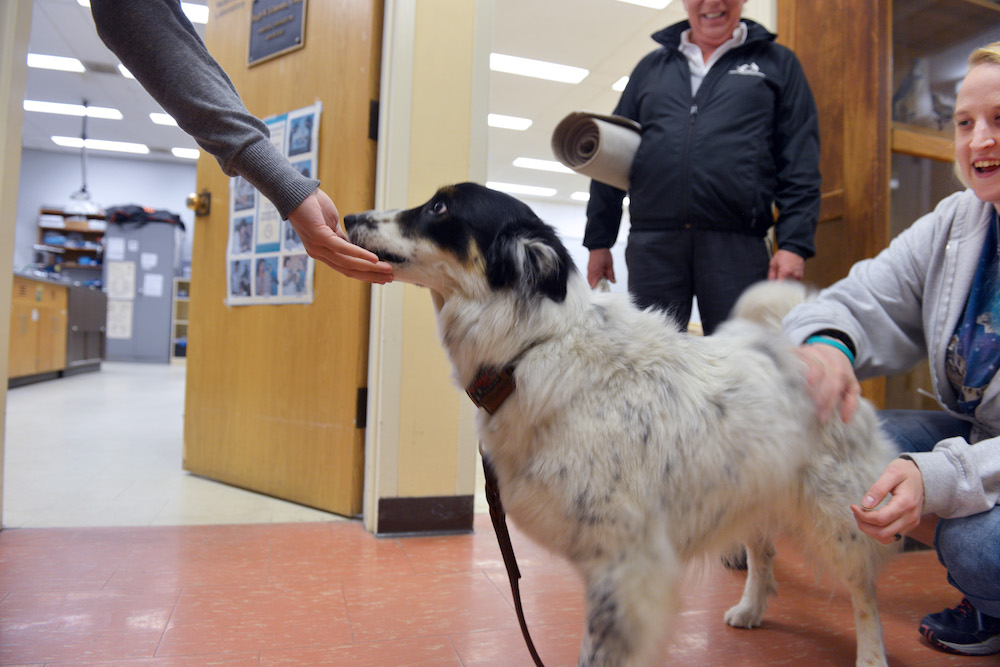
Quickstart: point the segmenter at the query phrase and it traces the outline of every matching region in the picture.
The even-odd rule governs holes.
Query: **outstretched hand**
[[[876,482],[870,487],[860,505],[850,505],[858,526],[862,531],[883,544],[888,544],[917,527],[921,521],[924,497],[922,472],[912,460],[899,458],[891,462]],[[892,497],[885,506],[874,510],[890,493]]]
[[[303,243],[309,256],[324,263],[346,276],[378,284],[384,284],[392,281],[392,267],[372,253],[349,242],[341,229],[339,212],[331,199],[322,190],[317,189],[289,214],[288,219]]]

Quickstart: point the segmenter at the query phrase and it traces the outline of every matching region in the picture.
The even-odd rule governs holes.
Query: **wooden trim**
[[[841,219],[844,215],[844,203],[845,193],[843,188],[823,193],[821,197],[819,220],[820,223]]]
[[[954,142],[950,134],[907,125],[895,122],[892,125],[892,151],[900,153],[937,160],[950,163],[954,161]]]
[[[472,530],[474,511],[474,495],[459,496],[428,497],[416,498],[379,498],[377,535],[419,534],[468,532]]]

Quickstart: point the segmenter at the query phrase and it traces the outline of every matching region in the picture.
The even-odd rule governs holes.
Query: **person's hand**
[[[837,410],[845,423],[849,421],[857,408],[861,389],[851,363],[843,352],[832,346],[820,343],[799,346],[794,352],[806,363],[806,378],[808,391],[817,407],[817,415],[822,423],[826,423]]]
[[[346,276],[378,284],[384,284],[392,281],[392,267],[372,253],[349,242],[340,227],[340,216],[332,200],[321,189],[316,189],[295,209],[289,214],[288,220],[303,243],[309,256],[324,263]]]
[[[612,283],[616,282],[613,267],[613,261],[610,249],[594,249],[590,251],[587,272],[587,277],[590,288],[594,289],[602,278],[606,278]]]
[[[801,280],[804,276],[805,259],[798,255],[790,251],[780,249],[775,252],[770,261],[769,265],[768,280],[781,280],[786,279]]]
[[[858,527],[865,533],[882,544],[888,544],[898,539],[902,535],[916,528],[921,522],[924,494],[922,475],[919,468],[912,460],[899,458],[890,463],[876,482],[870,487],[860,505],[851,505]],[[878,509],[874,509],[889,494],[893,495],[886,505]]]

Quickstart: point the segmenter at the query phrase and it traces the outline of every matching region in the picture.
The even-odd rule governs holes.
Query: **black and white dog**
[[[469,182],[440,189],[426,204],[409,210],[364,213],[344,218],[349,238],[393,265],[395,279],[428,287],[433,293],[440,335],[460,387],[475,387],[507,370],[515,387],[506,400],[479,410],[477,425],[483,451],[496,469],[504,509],[526,534],[574,563],[585,583],[586,625],[579,661],[581,665],[644,665],[655,658],[660,639],[678,608],[677,590],[687,562],[743,541],[748,551],[748,576],[742,599],[724,615],[726,624],[749,628],[760,624],[769,594],[774,593],[772,531],[785,530],[798,539],[809,554],[839,574],[848,587],[855,612],[858,666],[886,664],[875,594],[875,579],[890,548],[882,547],[859,531],[849,510],[894,456],[894,448],[880,432],[873,407],[864,402],[850,423],[820,424],[792,346],[773,330],[746,320],[729,321],[712,337],[689,336],[661,312],[637,310],[625,297],[591,292],[553,230],[517,199]]]

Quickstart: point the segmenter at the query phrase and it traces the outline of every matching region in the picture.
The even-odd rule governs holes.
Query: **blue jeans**
[[[989,616],[1000,617],[1000,506],[995,506],[992,510],[958,519],[941,519],[936,530],[935,547],[940,561],[948,570],[948,581],[964,595],[976,609]],[[956,436],[970,437],[971,424],[942,412],[914,410],[883,410],[878,413],[885,432],[895,441],[901,452],[914,452],[931,451],[940,440]]]

